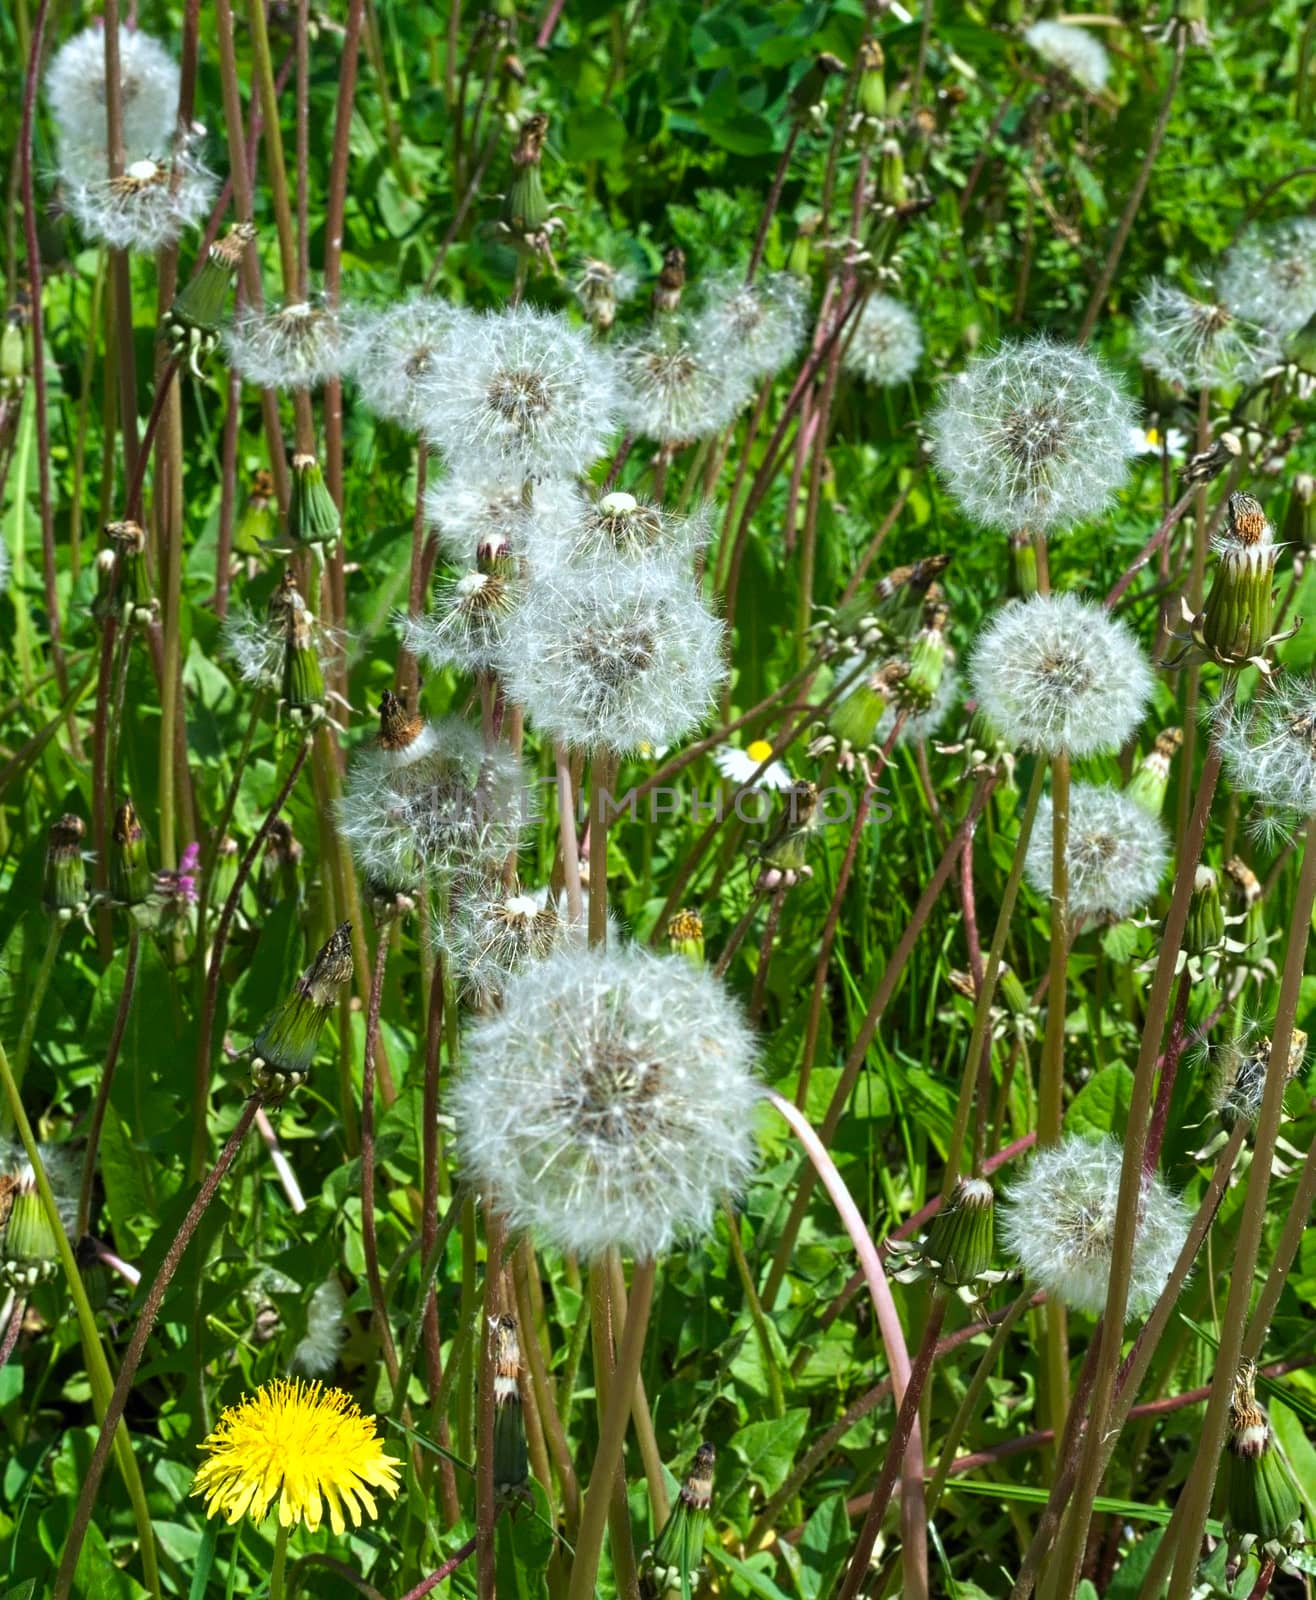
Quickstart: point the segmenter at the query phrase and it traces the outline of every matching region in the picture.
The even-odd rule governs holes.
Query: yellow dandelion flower
[[[206,1516],[222,1513],[231,1525],[247,1514],[261,1521],[277,1495],[279,1523],[285,1529],[303,1521],[312,1532],[319,1528],[326,1500],[332,1529],[338,1534],[345,1532],[344,1506],[354,1526],[361,1525],[363,1508],[372,1519],[378,1514],[371,1488],[397,1495],[399,1461],[385,1453],[372,1417],[363,1415],[354,1401],[339,1389],[323,1389],[319,1382],[276,1380],[224,1411],[217,1426],[200,1446],[209,1456],[196,1473],[191,1493],[206,1496]]]

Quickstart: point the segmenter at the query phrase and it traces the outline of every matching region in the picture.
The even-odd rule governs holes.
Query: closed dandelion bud
[[[833,707],[828,718],[828,729],[841,744],[855,750],[863,750],[871,747],[879,722],[909,672],[909,666],[902,662],[889,662],[872,672],[865,671],[853,687]],[[854,663],[840,673],[843,680],[851,675]]]
[[[884,57],[880,42],[871,38],[864,41],[860,48],[860,74],[857,92],[857,101],[860,112],[866,118],[876,121],[886,115],[887,102],[884,71]]]
[[[1183,743],[1183,729],[1173,727],[1164,730],[1157,737],[1150,752],[1145,756],[1126,787],[1124,793],[1152,816],[1161,815],[1167,790],[1173,757]]]
[[[272,474],[267,469],[260,469],[253,476],[246,505],[234,531],[233,548],[240,555],[255,557],[261,555],[277,538],[277,504]]]
[[[325,684],[319,657],[314,645],[313,630],[314,619],[306,608],[291,608],[285,621],[286,637],[282,691],[282,704],[294,724],[308,726],[320,720],[325,712]]]
[[[821,52],[799,80],[789,96],[791,109],[795,117],[801,120],[818,120],[824,107],[827,80],[846,71],[846,66],[838,57],[829,52]]]
[[[209,903],[214,906],[221,906],[225,904],[236,880],[239,863],[239,848],[236,840],[226,833],[217,844],[212,871]]]
[[[147,900],[152,890],[152,876],[147,862],[144,833],[130,799],[116,811],[112,832],[113,847],[110,865],[111,892],[114,900],[121,905],[136,906]]]
[[[945,634],[948,609],[941,601],[930,601],[924,612],[924,625],[914,640],[910,651],[908,671],[897,692],[899,703],[915,712],[925,711],[934,701],[942,679],[948,649]]]
[[[117,573],[118,565],[115,549],[105,546],[97,552],[94,564],[95,588],[91,606],[92,614],[96,621],[103,623],[118,616],[117,589]]]
[[[81,818],[73,814],[64,814],[49,829],[44,882],[44,907],[57,920],[67,922],[81,915],[87,910],[88,896],[83,851],[85,826]]]
[[[511,240],[533,251],[542,248],[550,216],[550,208],[543,189],[540,166],[550,118],[539,112],[528,117],[521,127],[519,139],[512,155],[514,174],[503,204],[502,227]]]
[[[704,960],[704,932],[702,918],[699,912],[691,908],[684,908],[669,920],[667,931],[668,944],[672,953],[684,956],[696,966],[702,965]]]
[[[1316,542],[1316,477],[1309,473],[1298,473],[1294,479],[1284,524],[1284,542],[1303,551]]]
[[[706,1524],[711,1501],[716,1453],[712,1443],[704,1442],[699,1447],[678,1497],[652,1548],[642,1557],[641,1592],[646,1600],[674,1591],[686,1593],[692,1588],[703,1561]]]
[[[1032,1006],[1023,984],[1015,970],[1007,963],[1003,963],[999,966],[997,988],[1000,1002],[1009,1015],[1015,1018],[1025,1017],[1031,1012]]]
[[[577,302],[597,333],[606,334],[614,324],[619,303],[629,298],[635,287],[635,280],[632,274],[621,270],[604,260],[586,257],[580,264],[579,273],[572,286]]]
[[[880,147],[878,169],[877,198],[884,207],[894,209],[906,204],[910,196],[903,150],[898,140],[891,138],[884,141]]]
[[[811,276],[812,259],[815,238],[821,222],[821,216],[812,213],[800,221],[795,238],[792,243],[786,263],[786,271],[803,280],[808,280]]]
[[[755,886],[761,893],[794,887],[801,879],[813,875],[806,861],[809,846],[821,823],[818,808],[818,790],[812,782],[801,781],[794,784],[789,792],[786,809],[773,834],[760,850],[761,869]]]
[[[226,312],[230,285],[247,247],[256,238],[256,229],[250,223],[239,223],[231,227],[226,235],[211,246],[203,265],[178,292],[163,321],[162,333],[173,355],[181,359],[185,354],[192,370],[199,374],[199,360],[215,349]]]
[[[301,898],[301,868],[304,850],[287,822],[279,817],[270,826],[260,864],[258,896],[265,909],[272,909],[283,901],[299,902]]]
[[[1238,857],[1233,857],[1225,864],[1225,871],[1242,897],[1241,929],[1237,938],[1239,962],[1259,973],[1274,969],[1266,954],[1269,938],[1265,920],[1262,887],[1254,872]]]
[[[494,1391],[493,1470],[494,1493],[499,1500],[516,1499],[524,1494],[529,1478],[528,1452],[518,1379],[521,1362],[516,1318],[508,1314],[490,1318],[490,1335],[493,1341]]]
[[[317,546],[323,553],[338,543],[341,527],[339,511],[326,485],[318,462],[314,456],[299,452],[292,457],[287,526],[287,542],[293,550]]]
[[[664,253],[663,264],[656,282],[652,298],[653,309],[656,314],[673,314],[679,309],[686,278],[685,266],[686,260],[684,251],[677,247],[671,247]]]
[[[1211,661],[1229,670],[1252,664],[1266,670],[1264,655],[1275,640],[1271,633],[1274,568],[1279,549],[1259,501],[1249,495],[1236,492],[1229,497],[1227,528],[1215,542],[1218,561],[1204,610],[1196,617],[1188,616],[1192,639]]]
[[[158,603],[154,595],[146,557],[146,538],[142,527],[134,521],[120,521],[106,524],[105,534],[116,554],[114,594],[115,612],[124,626],[145,625],[154,620],[158,613]]]
[[[994,1240],[994,1193],[990,1183],[980,1178],[960,1178],[948,1200],[935,1215],[929,1228],[925,1253],[939,1282],[946,1287],[956,1289],[971,1286],[991,1268]]]
[[[27,357],[25,331],[27,323],[27,310],[21,305],[14,305],[6,311],[0,333],[0,392],[16,392],[21,388],[26,372]]]
[[[1226,1444],[1228,1466],[1227,1520],[1231,1533],[1255,1539],[1263,1545],[1290,1545],[1302,1541],[1301,1506],[1291,1474],[1275,1446],[1273,1433],[1265,1410],[1255,1398],[1256,1364],[1245,1360],[1236,1379],[1230,1407]]]
[[[307,1081],[325,1021],[336,1004],[340,989],[352,979],[353,969],[350,923],[344,922],[337,928],[293,988],[291,995],[268,1017],[250,1047],[253,1089],[271,1098],[278,1098]]]
[[[13,1195],[0,1249],[0,1282],[9,1290],[21,1295],[54,1276],[58,1269],[57,1239],[34,1183],[22,1186]]]
[[[1196,871],[1193,894],[1190,903],[1184,943],[1184,948],[1189,956],[1203,957],[1219,950],[1224,941],[1224,921],[1217,874],[1209,866],[1199,866]]]

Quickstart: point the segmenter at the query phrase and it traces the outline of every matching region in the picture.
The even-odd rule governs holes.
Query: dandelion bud
[[[679,310],[686,277],[685,268],[686,260],[684,251],[677,247],[669,247],[664,253],[663,264],[655,284],[652,300],[654,314],[665,315],[674,313]]]
[[[879,40],[869,37],[860,45],[860,74],[857,92],[857,102],[859,110],[863,117],[873,123],[877,123],[886,116],[887,102],[884,69],[884,56]]]
[[[1114,376],[1094,355],[1039,336],[971,359],[959,381],[947,385],[943,400],[928,422],[935,464],[966,515],[976,523],[1009,533],[1062,531],[1102,512],[1126,476],[1135,416],[1134,406]]]
[[[112,897],[116,903],[130,907],[141,905],[151,895],[152,879],[146,856],[145,837],[131,801],[127,799],[115,814],[112,830],[113,847],[110,864],[110,883]]]
[[[1000,1230],[1003,1247],[1019,1261],[1026,1279],[1073,1308],[1095,1316],[1105,1308],[1123,1159],[1122,1146],[1110,1135],[1094,1141],[1071,1134],[1034,1156],[1022,1176],[1005,1190]],[[1135,1234],[1127,1313],[1130,1317],[1145,1314],[1161,1293],[1187,1236],[1191,1213],[1154,1173],[1143,1177]]]
[[[1068,879],[1068,909],[1071,917],[1110,917],[1118,919],[1132,914],[1155,894],[1165,870],[1169,852],[1164,826],[1123,792],[1107,786],[1075,782],[1071,788],[1066,848]],[[1043,796],[1025,859],[1025,876],[1039,895],[1050,897],[1052,887],[1052,802]]]
[[[1225,431],[1206,449],[1192,455],[1181,470],[1180,476],[1183,484],[1203,484],[1211,481],[1242,456],[1242,443],[1236,434]]]
[[[337,928],[293,988],[293,992],[266,1020],[250,1046],[253,1089],[269,1098],[278,1098],[307,1081],[324,1024],[337,1001],[340,989],[352,979],[353,964],[350,923],[344,922]]]
[[[253,474],[246,503],[234,531],[233,548],[238,554],[249,557],[259,557],[276,539],[277,504],[272,474],[267,469],[261,469]]]
[[[515,1316],[505,1314],[488,1319],[493,1344],[494,1394],[493,1461],[493,1480],[495,1495],[501,1501],[520,1498],[524,1494],[529,1478],[528,1452],[518,1379],[521,1365],[517,1322]]]
[[[872,294],[866,300],[845,346],[842,360],[843,368],[862,381],[876,387],[896,387],[909,380],[917,368],[923,349],[921,330],[914,314],[902,303],[886,295]]]
[[[146,538],[142,527],[134,521],[119,521],[106,524],[105,533],[115,551],[114,582],[115,609],[123,626],[146,626],[158,616],[158,603],[153,592],[146,556]]]
[[[541,175],[541,158],[549,124],[548,115],[533,112],[523,123],[512,157],[514,176],[504,200],[500,231],[508,241],[532,253],[538,253],[546,249],[551,211],[544,192]]]
[[[1126,786],[1124,793],[1152,816],[1161,815],[1167,790],[1173,757],[1183,743],[1182,728],[1172,727],[1164,730],[1158,735],[1151,750],[1143,759]]]
[[[947,1201],[936,1213],[929,1228],[927,1251],[930,1260],[936,1263],[940,1282],[951,1288],[969,1286],[990,1268],[993,1250],[994,1224],[994,1195],[991,1184],[983,1179],[961,1178]]]
[[[465,1177],[498,1205],[513,1227],[529,1227],[561,1250],[592,1258],[613,1245],[643,1261],[663,1254],[677,1241],[707,1232],[723,1195],[740,1189],[753,1167],[753,1114],[758,1091],[752,1070],[754,1044],[735,1004],[706,969],[634,946],[562,949],[511,977],[499,1012],[480,1019],[468,1032],[462,1068],[450,1097]]]
[[[883,209],[889,213],[904,207],[909,202],[909,188],[904,153],[899,141],[893,137],[882,141],[879,151],[876,192],[876,198]]]
[[[1208,658],[1223,668],[1236,670],[1250,664],[1268,672],[1265,654],[1277,640],[1271,633],[1274,568],[1279,549],[1259,502],[1250,495],[1236,492],[1229,497],[1227,530],[1215,540],[1218,563],[1204,609],[1196,618],[1184,608],[1193,641]]]
[[[1189,957],[1200,958],[1214,956],[1224,944],[1224,917],[1220,899],[1218,877],[1214,870],[1204,865],[1199,865],[1195,875],[1193,895],[1190,902],[1183,947]]]
[[[688,1593],[693,1591],[703,1562],[706,1524],[711,1502],[716,1455],[714,1446],[706,1441],[699,1446],[678,1497],[651,1550],[645,1552],[641,1561],[640,1587],[643,1600],[653,1600],[672,1592]]]
[[[755,886],[759,892],[766,893],[792,888],[802,879],[812,875],[812,869],[805,863],[809,846],[821,825],[816,784],[799,780],[789,791],[785,810],[774,831],[759,851],[761,867]]]
[[[268,830],[259,868],[257,887],[257,896],[263,908],[268,911],[286,901],[300,903],[302,896],[301,876],[304,848],[294,835],[291,825],[282,818],[276,818]]]
[[[68,922],[84,914],[89,904],[83,850],[85,826],[81,818],[73,814],[64,814],[49,829],[44,882],[44,907],[57,921]]]
[[[0,331],[0,392],[13,394],[20,391],[26,376],[27,360],[27,342],[25,336],[28,318],[27,308],[21,303],[16,303],[6,311]]]
[[[298,453],[292,456],[289,501],[287,515],[287,537],[289,546],[294,550],[311,547],[326,553],[338,542],[342,518],[325,482],[318,462],[313,455]]]
[[[949,609],[940,600],[931,600],[925,608],[923,626],[913,641],[910,650],[908,672],[897,688],[898,703],[916,713],[926,711],[932,704],[939,690],[947,657],[948,644],[944,633]]]
[[[683,956],[698,967],[704,963],[704,932],[702,918],[699,912],[691,908],[683,908],[668,921],[667,932],[668,946],[672,953]]]
[[[210,885],[209,904],[220,907],[226,903],[236,881],[239,862],[239,850],[237,842],[232,836],[225,834],[216,845]]]
[[[1225,863],[1226,874],[1242,897],[1244,910],[1230,921],[1242,924],[1236,943],[1239,961],[1245,973],[1256,976],[1259,981],[1274,973],[1274,966],[1267,954],[1270,937],[1266,925],[1262,886],[1254,873],[1240,858],[1234,857]]]
[[[846,65],[835,55],[829,52],[820,52],[789,94],[789,102],[793,115],[800,120],[817,120],[824,106],[827,81],[832,77],[846,73]]]
[[[289,608],[285,621],[285,647],[281,704],[294,724],[309,727],[325,716],[325,682],[313,635],[314,618],[306,607]]]
[[[98,550],[94,563],[95,588],[91,604],[91,612],[96,621],[102,624],[118,617],[117,584],[117,558],[113,548],[108,546]]]
[[[970,676],[980,708],[1009,745],[1051,756],[1064,751],[1078,757],[1120,749],[1139,723],[1154,684],[1150,669],[1132,632],[1103,608],[1066,592],[1009,604],[999,611],[980,637],[970,664]]]
[[[908,663],[889,660],[874,671],[865,670],[854,685],[832,708],[828,717],[828,730],[843,750],[865,751],[873,745],[879,723],[909,672]],[[842,681],[850,677],[857,663],[851,662],[838,673]]]
[[[229,288],[247,247],[256,238],[256,229],[250,223],[238,223],[211,246],[201,267],[177,293],[163,320],[162,334],[175,358],[187,356],[190,369],[199,376],[199,361],[216,348],[227,305]]]
[[[1265,1409],[1255,1398],[1256,1363],[1245,1359],[1236,1378],[1229,1413],[1229,1428],[1226,1440],[1227,1466],[1227,1519],[1230,1532],[1266,1546],[1275,1545],[1285,1549],[1303,1541],[1300,1501],[1290,1472],[1274,1444],[1274,1435]]]
[[[1304,553],[1316,540],[1316,477],[1309,473],[1299,473],[1294,478],[1284,524],[1284,542]]]
[[[19,1184],[11,1193],[0,1248],[0,1282],[6,1290],[22,1296],[55,1276],[59,1267],[56,1236],[29,1169],[29,1182]]]
[[[998,970],[997,991],[1003,1008],[1012,1018],[1019,1019],[1029,1016],[1033,1008],[1023,984],[1016,971],[1008,963],[1002,962]]]

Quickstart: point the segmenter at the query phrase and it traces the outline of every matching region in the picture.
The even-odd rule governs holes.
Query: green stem
[[[52,917],[44,954],[33,985],[25,998],[25,1014],[16,1049],[13,1069],[15,1082],[21,1088],[24,1081],[42,1004],[49,986],[66,924]]]
[[[89,1230],[92,1193],[95,1175],[98,1146],[129,1014],[135,990],[140,944],[140,928],[135,919],[130,925],[128,950],[120,999],[88,1129],[79,1196],[75,1234],[80,1240]]]
[[[733,1256],[759,1346],[764,1369],[768,1381],[772,1415],[778,1418],[785,1416],[785,1397],[780,1373],[765,1313],[750,1270],[740,1235],[740,1219],[728,1201],[723,1207]]]
[[[276,1533],[269,1589],[269,1600],[284,1600],[287,1549],[290,1529],[280,1524]]]
[[[52,1190],[5,1051],[0,1044],[0,1074],[11,1115],[35,1178],[38,1194],[55,1238],[56,1248],[77,1319],[94,1412],[102,1427],[111,1407],[114,1384],[76,1259],[64,1228]],[[144,1575],[151,1594],[159,1600],[161,1592],[150,1513],[128,1432],[119,1420],[113,1433],[113,1447],[132,1506],[138,1533]]]
[[[1070,765],[1068,755],[1062,751],[1052,759],[1052,871],[1050,921],[1050,956],[1046,1024],[1039,1078],[1038,1113],[1038,1147],[1058,1144],[1062,1131],[1064,1051],[1069,935],[1067,862],[1070,798]],[[1069,1399],[1069,1371],[1066,1309],[1062,1301],[1052,1295],[1045,1308],[1046,1399],[1049,1422],[1058,1439],[1063,1431]]]

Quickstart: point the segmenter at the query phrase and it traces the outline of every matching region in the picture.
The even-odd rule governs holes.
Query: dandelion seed
[[[1049,64],[1066,72],[1083,88],[1093,93],[1100,93],[1106,86],[1109,74],[1109,54],[1099,40],[1083,28],[1055,21],[1038,21],[1025,31],[1024,38]]]
[[[207,1456],[194,1477],[191,1494],[204,1497],[207,1517],[222,1514],[230,1525],[249,1515],[255,1523],[262,1521],[276,1499],[280,1526],[287,1528],[303,1523],[313,1532],[319,1528],[327,1504],[331,1527],[338,1536],[346,1533],[345,1509],[354,1527],[377,1516],[376,1489],[396,1497],[401,1461],[385,1453],[372,1417],[365,1416],[345,1392],[295,1380],[274,1380],[227,1409],[200,1447]]]
[[[1287,675],[1276,679],[1249,702],[1217,713],[1217,734],[1227,778],[1238,792],[1252,795],[1266,808],[1304,820],[1316,815],[1316,680]]]
[[[1143,291],[1136,312],[1136,328],[1143,364],[1165,381],[1188,391],[1249,386],[1276,362],[1280,354],[1273,336],[1262,327],[1237,315],[1217,296],[1216,287],[1208,278],[1198,278],[1196,296],[1162,280],[1152,280]]]
[[[625,566],[615,561],[585,569],[556,572],[532,585],[509,633],[500,668],[507,695],[521,706],[542,736],[578,748],[630,752],[645,744],[670,745],[703,721],[725,676],[722,653],[723,629],[689,581],[662,565]]]
[[[516,975],[507,986],[502,1010],[471,1027],[451,1100],[464,1175],[497,1203],[513,1226],[528,1228],[557,1248],[590,1258],[615,1245],[641,1260],[661,1256],[677,1242],[707,1233],[722,1195],[740,1191],[754,1166],[753,1116],[756,1094],[753,1040],[732,1000],[708,972],[677,956],[660,956],[634,946],[611,950],[565,949]]]
[[[1283,337],[1298,332],[1316,313],[1316,218],[1294,217],[1270,227],[1250,229],[1229,252],[1218,277],[1219,299],[1239,318]]]
[[[465,472],[484,472],[491,476],[568,477],[583,471],[603,453],[616,425],[616,384],[611,358],[562,316],[521,306],[460,321],[417,381],[424,434]]]
[[[1004,1249],[1018,1260],[1028,1281],[1078,1311],[1099,1316],[1106,1303],[1123,1156],[1120,1142],[1108,1136],[1094,1142],[1073,1134],[1035,1155],[1021,1177],[1006,1188],[998,1216],[998,1234]],[[1127,1309],[1129,1317],[1142,1315],[1153,1305],[1166,1284],[1186,1239],[1192,1213],[1154,1173],[1143,1178],[1135,1235]]]
[[[437,357],[459,330],[474,320],[471,313],[429,296],[412,296],[398,303],[380,308],[356,308],[343,348],[343,367],[357,385],[362,403],[374,414],[412,431],[420,431],[424,417],[423,387],[430,377]]]
[[[965,514],[976,523],[1008,532],[1053,532],[1067,529],[1102,512],[1125,479],[1136,408],[1101,360],[1077,348],[1040,336],[973,359],[958,380],[951,383],[928,424],[936,465]]]
[[[905,383],[916,370],[923,351],[922,335],[917,319],[904,304],[888,296],[873,293],[866,301],[843,356],[844,368],[871,386],[892,387]]]
[[[225,332],[224,341],[231,367],[254,387],[293,392],[317,387],[341,373],[344,364],[343,335],[338,313],[319,298],[286,305],[274,311],[245,308]]]
[[[691,343],[709,350],[712,360],[723,362],[751,385],[780,371],[798,350],[804,337],[807,285],[789,273],[762,274],[750,285],[739,272],[718,276],[703,286],[702,308],[693,322]]]
[[[699,346],[678,320],[666,319],[642,339],[621,349],[618,355],[621,390],[620,413],[629,431],[673,448],[714,434],[729,424],[751,396],[750,381],[707,348]]]
[[[1120,749],[1139,723],[1154,687],[1151,671],[1130,629],[1099,606],[1066,592],[1009,604],[997,613],[976,644],[968,667],[974,694],[983,713],[1008,745],[1053,756],[1063,751],[1079,757]]]
[[[1146,904],[1159,887],[1168,859],[1168,844],[1163,824],[1124,792],[1102,785],[1075,783],[1071,790],[1066,852],[1068,879],[1068,907],[1071,917],[1126,917]],[[1040,895],[1050,896],[1052,883],[1052,803],[1048,797],[1042,797],[1025,859],[1025,877]]]

